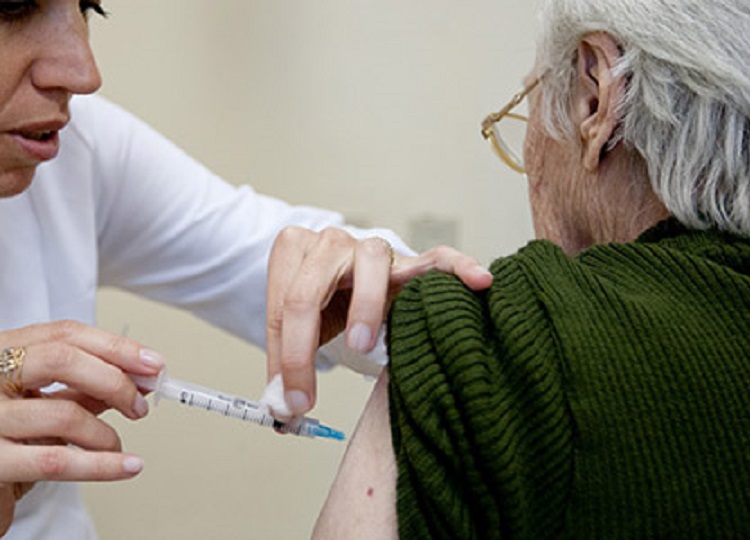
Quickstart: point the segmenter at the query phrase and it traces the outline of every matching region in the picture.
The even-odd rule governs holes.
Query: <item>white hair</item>
[[[653,189],[672,214],[684,224],[697,228],[713,227],[750,236],[750,0],[545,0],[543,10],[543,29],[539,52],[540,67],[547,70],[544,81],[543,113],[547,127],[552,133],[572,135],[571,91],[576,69],[576,48],[584,35],[599,31],[606,32],[618,42],[623,53],[615,71],[627,80],[627,91],[617,110],[621,122],[616,139],[636,151],[645,163]]]

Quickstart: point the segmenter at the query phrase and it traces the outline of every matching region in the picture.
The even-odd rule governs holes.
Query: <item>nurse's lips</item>
[[[38,123],[24,126],[8,131],[8,133],[15,141],[22,151],[34,160],[43,161],[47,161],[56,157],[59,151],[59,131],[66,126],[67,121],[51,121],[53,122]]]

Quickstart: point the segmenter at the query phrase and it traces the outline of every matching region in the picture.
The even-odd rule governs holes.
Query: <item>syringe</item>
[[[272,417],[268,408],[258,402],[238,397],[166,376],[166,371],[164,368],[157,377],[149,377],[134,375],[129,375],[139,388],[153,392],[155,406],[161,398],[173,400],[192,407],[196,407],[230,417],[273,428],[280,432],[313,438],[318,437],[340,440],[346,439],[344,433],[321,424],[316,419],[305,417],[296,418],[287,423],[281,422]]]

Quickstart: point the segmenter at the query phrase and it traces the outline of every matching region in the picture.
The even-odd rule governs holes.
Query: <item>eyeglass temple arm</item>
[[[520,104],[527,95],[538,85],[541,80],[541,76],[525,88],[513,95],[509,103],[500,110],[494,113],[489,114],[482,122],[482,134],[485,139],[489,138],[489,133],[493,124],[495,124],[505,116],[510,116],[526,120],[527,117],[510,113],[511,110]]]
[[[527,120],[525,116],[510,113],[511,110],[521,103],[526,95],[529,91],[527,88],[518,92],[511,98],[510,102],[499,111],[489,114],[482,122],[482,134],[485,139],[489,137],[489,133],[493,125],[506,116],[511,116],[517,118]]]

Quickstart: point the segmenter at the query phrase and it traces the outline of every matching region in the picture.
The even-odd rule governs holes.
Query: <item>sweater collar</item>
[[[670,217],[644,232],[635,242],[642,244],[657,244],[664,247],[670,247],[704,257],[714,262],[731,268],[743,274],[750,275],[750,239],[714,228],[703,230],[692,229],[679,222],[676,218]]]

